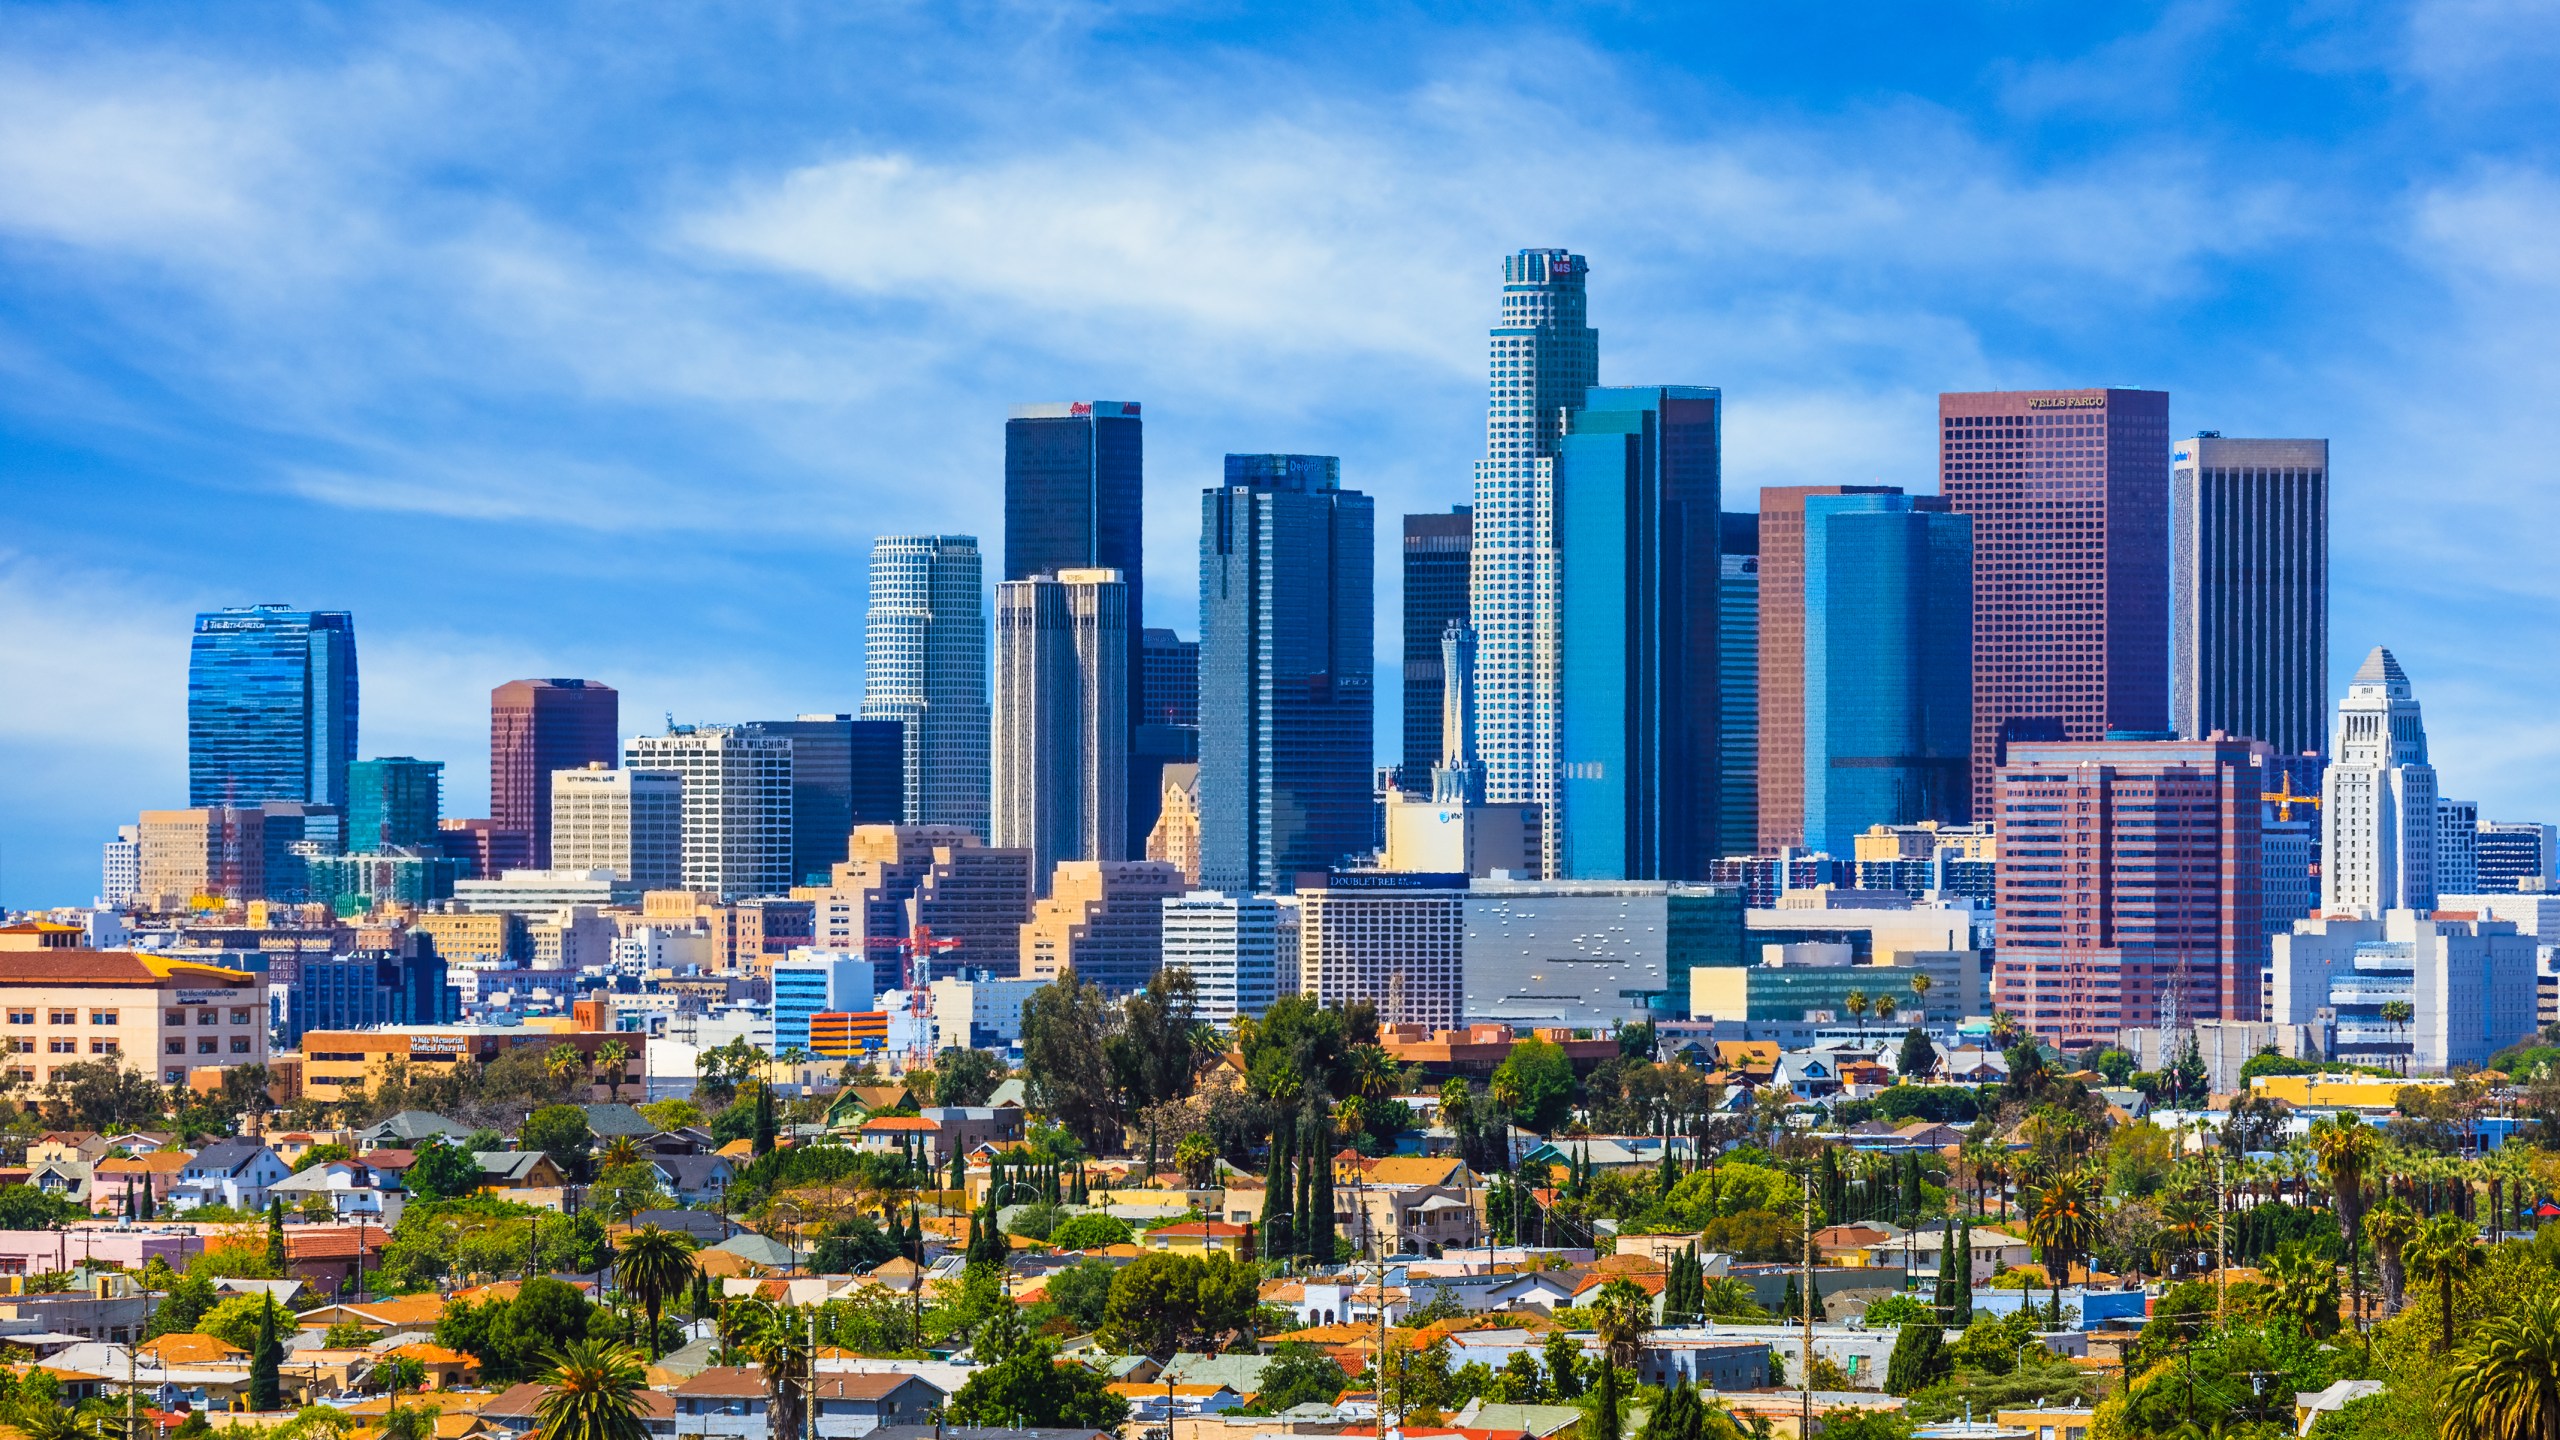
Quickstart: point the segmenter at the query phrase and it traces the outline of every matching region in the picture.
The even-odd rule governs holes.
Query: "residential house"
[[[468,1127],[429,1111],[410,1110],[397,1113],[362,1131],[360,1149],[382,1146],[412,1148],[430,1138],[441,1138],[458,1145],[474,1132]]]
[[[91,1165],[105,1157],[113,1147],[108,1139],[93,1130],[50,1131],[28,1147],[25,1160],[31,1168],[50,1162],[77,1162]]]
[[[27,1183],[54,1199],[86,1206],[92,1201],[93,1164],[85,1159],[51,1157],[31,1165]]]
[[[1227,1412],[1244,1402],[1234,1389],[1222,1384],[1180,1384],[1117,1382],[1105,1387],[1129,1404],[1131,1421],[1158,1425],[1169,1419]]]
[[[1252,1233],[1251,1227],[1220,1221],[1196,1221],[1163,1226],[1145,1232],[1138,1237],[1140,1245],[1147,1249],[1192,1254],[1220,1254],[1243,1256],[1246,1242]]]
[[[680,1202],[688,1205],[717,1204],[734,1179],[735,1167],[726,1157],[698,1154],[665,1154],[651,1157],[650,1162],[659,1174],[667,1190]]]
[[[385,1184],[367,1163],[356,1161],[327,1161],[295,1173],[274,1185],[270,1191],[290,1208],[298,1208],[315,1198],[328,1204],[333,1217],[344,1222],[362,1216],[384,1226],[396,1225],[407,1196],[395,1186]]]
[[[1570,1304],[1579,1278],[1568,1270],[1539,1270],[1506,1275],[1503,1283],[1490,1292],[1493,1303],[1489,1308],[1535,1310],[1543,1314]]]
[[[1892,1246],[1895,1258],[1892,1263],[1899,1264],[1901,1229],[1887,1222],[1856,1222],[1827,1226],[1816,1230],[1811,1238],[1816,1252],[1822,1263],[1832,1265],[1867,1266],[1870,1262],[1870,1252],[1878,1247]]]
[[[938,1167],[948,1161],[941,1130],[937,1123],[920,1115],[908,1116],[889,1115],[872,1117],[861,1122],[855,1141],[856,1147],[868,1151],[897,1154],[922,1154],[926,1164]]]
[[[393,1231],[389,1227],[356,1212],[351,1225],[299,1225],[286,1228],[287,1276],[307,1287],[315,1295],[331,1297],[360,1292],[359,1275],[379,1270]]]
[[[678,1434],[713,1440],[770,1440],[763,1374],[754,1367],[713,1366],[705,1369],[672,1388]]]
[[[2008,1077],[2008,1067],[2005,1055],[1998,1050],[1974,1048],[1959,1048],[1946,1051],[1934,1079],[1947,1084],[1977,1085],[2004,1082]]]
[[[1909,1234],[1870,1246],[1867,1264],[1901,1266],[1907,1249],[1913,1277],[1938,1275],[1946,1237],[1942,1228],[1925,1226]],[[1971,1256],[1971,1282],[1980,1283],[2001,1269],[2017,1268],[2031,1262],[2031,1247],[2027,1241],[1992,1228],[1977,1226],[1968,1231]]]
[[[89,1189],[89,1203],[93,1214],[149,1216],[164,1207],[192,1155],[181,1149],[161,1149],[130,1157],[111,1157],[97,1162]]]
[[[741,1226],[719,1214],[695,1210],[644,1210],[632,1218],[630,1225],[634,1230],[651,1226],[685,1233],[702,1246],[715,1245],[738,1233]]]
[[[930,1418],[946,1398],[945,1390],[919,1375],[887,1372],[817,1375],[813,1387],[815,1433],[824,1440],[843,1440],[847,1437],[867,1436],[884,1425]]]
[[[559,1189],[565,1184],[565,1178],[547,1153],[539,1150],[474,1151],[474,1158],[482,1170],[484,1190]]]
[[[105,1142],[110,1152],[120,1149],[133,1156],[147,1155],[168,1149],[175,1145],[178,1137],[172,1132],[130,1131],[105,1136]]]
[[[339,1323],[353,1323],[387,1334],[408,1330],[432,1330],[445,1311],[446,1297],[431,1291],[413,1295],[377,1298],[355,1303],[332,1303],[296,1315],[296,1327],[305,1330],[324,1330]]]
[[[207,1205],[220,1205],[243,1211],[266,1209],[272,1187],[288,1177],[290,1169],[262,1140],[230,1139],[210,1143],[193,1154],[168,1196],[170,1210],[181,1213]]]
[[[432,1391],[463,1389],[476,1386],[481,1366],[479,1359],[468,1354],[430,1343],[414,1343],[387,1350],[385,1358],[416,1361],[425,1375],[423,1388]]]
[[[299,1165],[304,1155],[313,1149],[323,1145],[344,1146],[352,1155],[359,1146],[358,1132],[350,1129],[311,1131],[291,1131],[265,1135],[261,1137],[290,1165]]]
[[[519,1383],[481,1403],[477,1416],[494,1434],[510,1437],[530,1436],[539,1426],[538,1407],[548,1388],[535,1380]],[[651,1389],[638,1392],[644,1431],[653,1440],[677,1440],[677,1399],[665,1390]],[[689,1437],[701,1433],[688,1427],[682,1434]]]
[[[984,1143],[1000,1145],[1021,1140],[1025,1132],[1025,1113],[1019,1106],[987,1105],[983,1106],[927,1106],[920,1110],[921,1117],[933,1121],[938,1128],[945,1148],[936,1153],[945,1164],[952,1150],[966,1155]]]

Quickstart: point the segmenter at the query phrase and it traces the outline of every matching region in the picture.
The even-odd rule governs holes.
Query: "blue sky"
[[[2370,644],[2391,644],[2420,688],[2446,787],[2501,818],[2560,818],[2552,535],[2559,529],[2560,4],[2218,5],[1742,6],[431,5],[6,6],[0,29],[0,901],[78,902],[95,890],[96,844],[140,807],[182,801],[185,637],[195,609],[265,599],[357,612],[365,694],[362,750],[446,759],[450,814],[485,813],[486,690],[516,675],[590,675],[623,688],[625,728],[856,706],[867,540],[889,530],[973,531],[997,549],[1002,417],[1022,400],[1136,398],[1148,411],[1150,620],[1189,632],[1197,492],[1227,449],[1335,452],[1385,516],[1464,501],[1483,430],[1481,352],[1505,250],[1553,243],[1589,256],[1604,381],[1721,384],[1729,400],[1728,507],[1763,483],[1931,483],[1938,390],[2104,382],[2169,388],[2176,427],[2333,439],[2336,686]]]

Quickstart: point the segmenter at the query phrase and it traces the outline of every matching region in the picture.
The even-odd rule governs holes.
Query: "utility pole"
[[[1803,1293],[1802,1300],[1802,1332],[1803,1346],[1799,1375],[1801,1412],[1798,1436],[1811,1436],[1812,1432],[1810,1372],[1813,1355],[1813,1318],[1814,1301],[1812,1257],[1813,1243],[1812,1177],[1809,1168],[1802,1177],[1804,1213],[1802,1258]]]
[[[2225,1173],[2225,1150],[2216,1145],[2217,1165],[2216,1227],[2217,1235],[2217,1323],[2223,1323],[2227,1313],[2227,1288],[2228,1284],[2227,1241],[2228,1221],[2225,1211],[2227,1200],[2227,1177]]]

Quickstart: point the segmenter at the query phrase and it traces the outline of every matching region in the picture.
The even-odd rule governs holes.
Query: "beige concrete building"
[[[1186,893],[1190,886],[1178,869],[1165,861],[1068,861],[1057,865],[1048,898],[1039,902],[1020,934],[1020,976],[1051,980],[1067,969],[1115,994],[1126,994],[1141,988],[1162,964],[1163,902]]]
[[[418,915],[413,922],[413,929],[430,937],[440,958],[450,964],[490,962],[525,956],[526,942],[523,917],[509,912],[438,912]]]
[[[245,902],[263,897],[265,815],[256,807],[205,807],[191,809],[142,811],[140,816],[138,904],[158,910],[182,910],[205,898]]]
[[[340,1102],[354,1089],[377,1090],[395,1066],[440,1075],[465,1062],[486,1063],[513,1049],[530,1045],[544,1052],[564,1043],[577,1049],[590,1061],[607,1042],[620,1042],[637,1057],[641,1048],[637,1034],[511,1026],[435,1025],[356,1031],[310,1031],[302,1038],[303,1086],[310,1098],[326,1102]],[[582,1086],[573,1080],[564,1092]]]
[[[1201,837],[1197,790],[1199,766],[1194,762],[1164,765],[1161,808],[1157,822],[1147,839],[1145,859],[1173,864],[1184,876],[1188,885],[1198,887]]]
[[[833,867],[829,886],[795,888],[791,895],[814,905],[812,947],[820,949],[864,950],[870,941],[894,941],[920,924],[961,945],[934,958],[937,973],[983,968],[1000,977],[1017,972],[1020,930],[1030,915],[1033,888],[1028,849],[985,846],[965,827],[942,825],[861,825],[850,836],[848,860]]]
[[[564,871],[605,870],[644,891],[670,889],[682,883],[682,777],[669,772],[609,768],[596,762],[583,769],[554,771],[550,778],[551,868]]]
[[[108,1063],[144,1073],[160,1085],[186,1084],[190,1068],[266,1063],[268,1021],[265,980],[254,974],[131,951],[53,950],[0,952],[0,1044],[5,1044],[8,1079],[23,1084],[47,1084],[58,1067],[73,1063]]]

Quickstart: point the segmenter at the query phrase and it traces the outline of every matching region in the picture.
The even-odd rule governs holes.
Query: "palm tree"
[[[1187,1134],[1176,1144],[1173,1157],[1176,1168],[1194,1188],[1205,1188],[1214,1180],[1217,1151],[1215,1144],[1206,1134],[1196,1131]]]
[[[2403,1258],[2405,1249],[2420,1231],[2420,1220],[2403,1201],[2394,1196],[2374,1208],[2366,1223],[2366,1232],[2372,1244],[2383,1294],[2386,1313],[2396,1314],[2403,1304],[2405,1288]]]
[[[2363,1307],[2359,1261],[2362,1232],[2364,1177],[2382,1151],[2380,1133],[2351,1112],[2319,1119],[2310,1127],[2309,1139],[2327,1177],[2340,1217],[2344,1222],[2348,1244],[2346,1259],[2356,1316],[2361,1320]]]
[[[1350,1056],[1353,1082],[1358,1094],[1367,1099],[1383,1099],[1393,1094],[1399,1078],[1393,1055],[1380,1045],[1371,1043],[1355,1047]]]
[[[2182,1260],[2192,1260],[2199,1251],[2207,1247],[2211,1238],[2219,1232],[2219,1215],[2213,1208],[2190,1194],[2170,1201],[2162,1208],[2165,1231],[2176,1240]]]
[[[590,1340],[575,1340],[556,1353],[554,1368],[544,1379],[545,1389],[537,1404],[538,1440],[646,1440],[642,1395],[648,1390],[645,1369],[631,1350]]]
[[[808,1322],[804,1313],[757,1298],[733,1303],[722,1314],[719,1322],[725,1344],[748,1355],[762,1368],[768,1398],[769,1434],[780,1436],[800,1433],[814,1359],[808,1336]]]
[[[2048,1284],[2057,1310],[2059,1287],[2066,1282],[2073,1258],[2088,1253],[2099,1237],[2101,1186],[2093,1176],[2070,1174],[2056,1177],[2035,1193],[2027,1221],[2028,1238],[2034,1242],[2048,1271]]]
[[[2386,1023],[2390,1024],[2405,1038],[2406,1028],[2414,1020],[2414,1008],[2410,1002],[2395,1000],[2384,1002],[2380,1008],[2380,1018]],[[2408,1054],[2403,1050],[2394,1057],[2403,1077],[2407,1074]]]
[[[619,1248],[616,1268],[621,1287],[641,1301],[648,1319],[650,1356],[657,1358],[657,1329],[664,1304],[681,1295],[692,1285],[697,1267],[693,1258],[698,1244],[690,1235],[650,1225],[627,1237]]]
[[[627,1165],[639,1163],[643,1157],[635,1139],[628,1135],[617,1135],[598,1152],[597,1163],[599,1173]]]
[[[2336,1329],[2338,1289],[2336,1266],[2329,1258],[2296,1242],[2287,1242],[2264,1260],[2261,1268],[2275,1289],[2267,1307],[2275,1313],[2293,1319],[2314,1342]]]
[[[628,1067],[634,1056],[626,1044],[618,1039],[608,1041],[596,1051],[595,1061],[605,1072],[609,1086],[609,1100],[619,1101],[619,1091],[625,1082]]]
[[[2441,1352],[2450,1354],[2454,1344],[2454,1294],[2458,1285],[2467,1284],[2480,1268],[2484,1257],[2471,1222],[2448,1212],[2434,1217],[2421,1224],[2407,1249],[2407,1261],[2415,1279],[2436,1284],[2442,1315]]]
[[[2487,1321],[2479,1329],[2455,1374],[2449,1393],[2448,1440],[2553,1440],[2560,1435],[2560,1299],[2547,1298]]]
[[[544,1056],[543,1067],[546,1078],[555,1086],[564,1086],[584,1069],[587,1060],[577,1046],[565,1043],[554,1045]]]
[[[1934,985],[1934,980],[1928,973],[1915,971],[1908,982],[1913,999],[1915,1009],[1925,1011],[1928,996]]]
[[[1622,1278],[1605,1283],[1592,1307],[1592,1322],[1596,1337],[1602,1342],[1609,1363],[1628,1369],[1636,1363],[1645,1335],[1653,1326],[1653,1298],[1635,1284]]]
[[[1843,996],[1842,1006],[1849,1016],[1858,1022],[1859,1040],[1863,1041],[1864,1020],[1869,1008],[1870,998],[1864,989],[1852,989]]]

